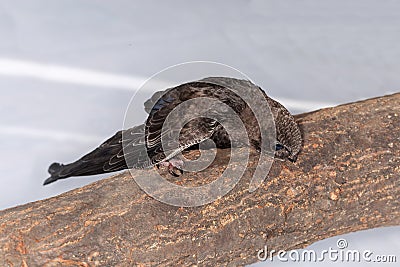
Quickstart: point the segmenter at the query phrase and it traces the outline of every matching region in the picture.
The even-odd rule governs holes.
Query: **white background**
[[[89,183],[106,176],[72,178],[43,187],[41,182],[48,177],[47,166],[54,161],[71,162],[95,147],[122,127],[124,113],[129,101],[142,82],[158,71],[175,64],[195,60],[217,61],[232,66],[247,74],[271,96],[279,100],[295,114],[337,104],[398,92],[400,87],[400,2],[372,0],[346,1],[308,1],[304,0],[282,1],[121,1],[76,1],[58,0],[12,1],[0,0],[0,182],[0,209],[52,196]],[[368,249],[381,254],[395,254],[400,262],[400,227],[394,227],[346,235],[351,249]],[[316,243],[312,248],[325,249],[335,247],[337,237]],[[142,107],[138,107],[138,123],[145,119]],[[274,261],[257,265],[280,266],[280,262]],[[137,97],[147,98],[145,94]],[[338,263],[347,266],[352,264]]]

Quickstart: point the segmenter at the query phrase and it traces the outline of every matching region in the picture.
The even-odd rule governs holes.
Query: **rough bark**
[[[179,266],[183,265],[214,266],[224,265],[239,266],[257,261],[257,251],[266,245],[274,250],[302,248],[316,241],[337,235],[364,229],[400,224],[400,146],[400,93],[382,97],[320,110],[296,116],[304,136],[304,147],[296,163],[275,161],[267,179],[259,189],[252,193],[248,192],[249,177],[258,161],[255,152],[251,155],[246,173],[237,186],[228,194],[216,201],[200,207],[180,208],[161,203],[148,196],[136,184],[128,171],[51,198],[0,211],[0,266],[129,266],[138,265]],[[186,172],[177,182],[192,184],[206,183],[216,178],[224,169],[222,162],[229,156],[229,150],[218,151],[216,163],[206,170],[195,174]],[[139,170],[134,173],[139,177],[147,176],[148,170]]]

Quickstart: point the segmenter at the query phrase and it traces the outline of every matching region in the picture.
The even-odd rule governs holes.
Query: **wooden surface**
[[[400,93],[295,116],[304,134],[304,147],[296,163],[276,161],[263,185],[251,194],[248,190],[249,179],[257,163],[257,155],[252,153],[247,171],[236,187],[221,199],[200,207],[180,208],[161,203],[145,194],[137,185],[128,171],[49,199],[26,204],[0,212],[0,266],[192,266],[239,266],[256,262],[258,250],[267,245],[271,250],[303,248],[313,242],[333,236],[364,229],[400,224]],[[198,174],[186,173],[181,177],[172,180],[179,184],[198,185],[213,181],[224,169],[224,163],[229,156],[230,150],[220,150],[215,164]],[[149,170],[134,171],[134,176],[145,177]]]

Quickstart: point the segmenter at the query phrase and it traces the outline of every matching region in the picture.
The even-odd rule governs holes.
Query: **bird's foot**
[[[176,177],[177,177],[183,174],[183,171],[184,161],[180,159],[169,159],[171,160],[164,161],[158,164],[157,166],[164,166],[168,168],[168,172],[172,175]]]

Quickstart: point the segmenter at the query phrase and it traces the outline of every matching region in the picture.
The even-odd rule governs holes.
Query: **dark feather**
[[[73,163],[65,165],[54,162],[49,168],[50,177],[43,183],[46,184],[72,176],[80,176],[91,175],[122,170],[128,168],[142,168],[149,167],[171,158],[180,152],[205,140],[211,138],[219,148],[244,145],[239,138],[230,138],[220,122],[232,123],[229,118],[229,110],[219,103],[214,104],[207,99],[214,99],[225,104],[233,110],[240,118],[244,122],[251,145],[256,147],[260,145],[260,127],[251,109],[239,95],[240,90],[251,93],[250,88],[257,88],[264,98],[269,105],[275,120],[276,132],[276,156],[295,161],[301,148],[302,138],[297,125],[290,113],[278,102],[270,98],[258,87],[249,81],[223,77],[210,77],[197,81],[187,83],[155,93],[144,105],[145,110],[149,114],[146,123],[117,133],[94,150]],[[166,122],[169,117],[175,118],[170,124]],[[184,109],[178,109],[180,104],[187,105]],[[197,103],[189,102],[196,99]],[[213,117],[201,116],[205,114]],[[255,96],[249,95],[250,98]]]

